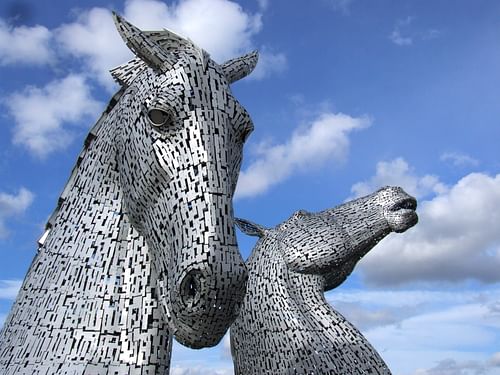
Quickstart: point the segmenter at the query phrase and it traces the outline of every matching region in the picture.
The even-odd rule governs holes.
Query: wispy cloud
[[[486,361],[471,360],[467,361],[458,361],[451,358],[446,359],[442,360],[435,366],[431,368],[427,369],[418,369],[413,375],[485,375],[489,373],[489,369],[493,367]]]
[[[34,194],[30,191],[22,187],[17,194],[9,194],[4,192],[0,192],[0,238],[4,238],[8,236],[8,232],[5,221],[9,218],[14,217],[23,214],[31,204],[34,198]],[[2,296],[2,285],[0,281],[0,299]]]
[[[413,38],[409,36],[403,36],[403,32],[407,29],[413,20],[413,17],[407,17],[406,19],[398,20],[395,25],[393,30],[389,36],[389,39],[395,44],[399,46],[408,46],[413,44]]]
[[[500,175],[492,176],[480,173],[471,173],[460,180],[454,185],[448,188],[441,187],[438,178],[431,179],[434,183],[429,185],[436,194],[433,198],[419,201],[419,223],[405,234],[390,236],[379,244],[374,250],[360,262],[360,268],[368,283],[382,285],[395,285],[412,282],[450,281],[454,282],[474,279],[487,283],[500,282],[500,233],[497,225],[500,220],[500,211],[491,208],[500,206]],[[421,180],[408,169],[401,177],[403,187],[419,196],[418,183],[412,185],[411,182]],[[392,164],[395,176],[401,175],[400,163]],[[384,173],[391,176],[390,168]],[[398,185],[399,180],[395,179],[393,184]],[[405,181],[410,181],[410,185],[405,186]],[[371,180],[377,180],[379,173]]]
[[[378,289],[346,289],[340,288],[326,293],[325,297],[330,304],[350,321],[355,324],[382,355],[394,374],[432,375],[443,374],[449,375],[462,374],[451,370],[459,370],[463,367],[469,371],[476,366],[491,369],[500,364],[500,357],[484,355],[485,349],[494,346],[500,331],[500,320],[491,307],[500,299],[500,290],[497,285],[489,288],[483,288],[480,295],[476,290],[452,289],[435,290],[423,289],[400,290]],[[444,358],[461,358],[454,363],[447,361],[450,371],[439,373],[438,369],[445,370]],[[415,374],[415,363],[421,368]]]
[[[418,30],[413,27],[414,17],[409,16],[405,18],[397,20],[392,31],[389,35],[391,42],[399,46],[409,46],[413,45],[416,40],[424,41],[434,39],[441,35],[441,31],[433,28],[424,30]]]
[[[11,300],[15,299],[22,284],[22,280],[0,280],[0,299],[4,299]]]
[[[478,165],[479,161],[466,154],[457,152],[445,152],[440,156],[440,160],[443,161],[448,162],[458,167],[464,167],[471,166],[473,167]]]
[[[236,194],[237,198],[256,196],[263,193],[273,186],[288,178],[292,173],[302,172],[308,169],[321,166],[328,162],[340,163],[346,158],[350,144],[348,136],[352,131],[364,128],[371,124],[371,120],[367,117],[360,117],[356,118],[342,113],[332,113],[328,112],[320,115],[306,126],[295,131],[289,139],[280,144],[261,144],[256,157],[245,170],[240,173]]]
[[[84,77],[80,75],[70,75],[60,80],[55,80],[41,88],[29,86],[22,91],[12,94],[5,101],[10,114],[15,120],[13,143],[23,145],[36,157],[43,158],[52,153],[68,146],[73,136],[71,125],[79,124],[82,119],[96,117],[102,105],[93,99],[88,85]]]
[[[46,27],[38,25],[31,27],[24,26],[14,27],[10,26],[4,21],[0,19],[0,65],[24,64],[41,65],[51,63],[55,61],[55,52],[51,46],[52,34]]]

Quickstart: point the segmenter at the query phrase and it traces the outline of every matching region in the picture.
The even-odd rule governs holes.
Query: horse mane
[[[39,247],[42,246],[45,239],[50,231],[59,212],[61,207],[65,201],[69,192],[74,186],[74,182],[76,178],[79,167],[93,141],[98,137],[100,128],[111,111],[119,101],[124,92],[124,88],[122,87],[113,95],[107,106],[97,121],[92,127],[84,140],[84,144],[82,149],[78,156],[76,163],[71,172],[70,176],[65,185],[57,201],[56,207],[50,216],[45,226],[45,231],[41,238],[38,241]]]

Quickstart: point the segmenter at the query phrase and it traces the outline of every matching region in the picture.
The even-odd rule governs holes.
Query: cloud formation
[[[421,281],[425,282],[436,281],[454,282],[474,279],[486,283],[500,282],[500,233],[497,226],[500,221],[500,211],[496,209],[500,204],[500,175],[492,176],[480,173],[471,173],[449,188],[443,188],[437,179],[431,179],[436,184],[424,185],[437,194],[433,198],[419,201],[419,223],[409,231],[401,235],[392,235],[385,239],[369,254],[360,262],[359,266],[366,281],[371,284],[384,285],[394,285]],[[411,193],[421,196],[425,189],[421,189],[418,182],[422,179],[414,175],[400,159],[399,162],[386,164],[386,167],[394,167],[394,176],[401,176],[400,180],[396,179],[391,182],[396,185],[401,185]],[[391,168],[387,168],[369,181],[376,180],[383,175],[391,176]],[[357,193],[362,191],[357,184],[352,187]]]
[[[387,362],[394,374],[407,374],[411,371],[412,375],[437,375],[442,373],[432,371],[444,370],[448,368],[443,363],[440,368],[436,363],[442,362],[444,358],[461,358],[454,364],[448,362],[449,367],[458,371],[463,367],[471,371],[473,363],[486,369],[496,366],[495,355],[490,358],[484,356],[485,349],[494,345],[500,332],[500,323],[497,313],[492,308],[500,297],[500,290],[497,285],[483,290],[480,296],[475,289],[457,289],[431,290],[425,289],[397,290],[383,289],[373,290],[365,289],[339,288],[326,293],[325,297],[330,304],[344,316],[358,327]],[[415,373],[415,363],[419,364],[420,372]],[[441,374],[462,374],[459,372],[444,372]]]
[[[360,117],[356,118],[342,113],[328,113],[322,114],[305,127],[294,131],[290,139],[280,144],[261,144],[255,158],[245,170],[241,171],[235,196],[238,198],[255,196],[263,193],[273,186],[281,182],[294,173],[321,166],[328,162],[341,163],[348,154],[350,144],[348,136],[354,130],[365,128],[371,124],[371,120],[367,117]]]
[[[0,239],[8,236],[8,231],[5,222],[8,218],[17,216],[23,214],[31,204],[34,198],[34,194],[28,190],[24,188],[20,188],[19,192],[14,195],[3,192],[0,192]],[[0,280],[0,298],[5,298],[3,293],[5,293],[4,285]]]
[[[398,46],[409,46],[413,45],[416,40],[425,41],[437,38],[441,35],[441,31],[437,29],[432,28],[424,30],[415,30],[412,26],[414,19],[414,17],[409,16],[404,19],[400,19],[396,22],[394,27],[392,31],[389,35],[389,40],[393,43]]]
[[[0,19],[0,65],[26,64],[41,65],[50,63],[55,60],[55,54],[51,47],[52,34],[46,27],[38,25],[31,27],[24,26],[14,27],[9,26],[7,23]]]
[[[385,186],[400,186],[409,194],[419,198],[432,194],[446,193],[447,187],[441,182],[437,176],[431,175],[417,176],[407,162],[402,158],[398,158],[391,160],[378,162],[376,166],[376,174],[366,181],[357,183],[352,186],[351,191],[354,194],[348,199],[352,199],[370,194],[374,191]]]
[[[489,373],[488,365],[482,362],[474,360],[466,361],[457,361],[454,359],[449,358],[441,361],[435,366],[431,368],[424,370],[420,369],[415,372],[414,375],[484,375]]]
[[[180,34],[190,38],[197,44],[209,52],[214,60],[220,63],[248,52],[255,48],[253,38],[262,28],[261,13],[248,13],[237,3],[227,0],[183,0],[171,5],[155,0],[127,0],[123,12],[128,20],[143,30],[159,30],[166,27]],[[63,25],[56,30],[56,38],[68,53],[83,60],[90,71],[97,76],[100,82],[109,88],[114,87],[108,70],[130,59],[132,55],[123,42],[115,29],[109,9],[95,7],[81,14],[75,22]],[[273,53],[264,49],[262,56],[261,67],[257,69],[256,78],[263,78],[272,73],[283,69],[286,65],[286,56],[281,53]]]
[[[93,78],[110,91],[116,90],[116,86],[109,73],[110,69],[129,60],[133,56],[117,32],[109,9],[96,7],[80,12],[75,22],[64,24],[53,30],[49,30],[43,26],[10,28],[0,20],[0,65],[21,62],[42,64],[55,61],[55,50],[60,53],[59,59],[70,57],[82,61],[82,72],[48,82],[44,88],[29,87],[8,97],[4,102],[15,121],[13,142],[24,146],[37,157],[43,158],[56,151],[65,148],[74,137],[70,127],[97,114],[101,106],[91,95],[91,86]],[[248,52],[254,48],[253,38],[262,28],[261,13],[247,13],[238,3],[227,0],[182,0],[169,5],[159,0],[127,0],[124,6],[123,13],[125,17],[142,29],[153,30],[168,27],[189,38],[209,52],[216,61],[221,62]],[[263,48],[260,60],[252,79],[262,79],[272,74],[281,72],[288,66],[285,54]]]
[[[408,35],[404,36],[403,34],[403,30],[407,29],[412,22],[413,18],[408,16],[406,19],[398,20],[395,25],[393,30],[389,36],[389,39],[395,44],[399,46],[409,46],[413,44],[413,38]]]
[[[43,158],[57,150],[64,149],[71,142],[73,135],[71,127],[79,123],[84,119],[92,120],[98,113],[102,105],[92,98],[89,85],[82,76],[73,74],[59,80],[54,80],[42,88],[28,86],[23,91],[15,93],[8,97],[5,102],[9,111],[15,122],[13,142],[28,148],[31,153],[39,158]]]
[[[11,300],[15,299],[22,284],[22,280],[0,280],[0,299],[4,299]]]
[[[479,161],[466,154],[457,152],[445,152],[440,156],[440,160],[446,162],[448,162],[457,167],[465,167],[469,166],[473,167],[478,165]]]

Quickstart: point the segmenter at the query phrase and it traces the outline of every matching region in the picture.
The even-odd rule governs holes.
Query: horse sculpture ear
[[[260,225],[244,219],[236,218],[235,219],[235,223],[242,232],[248,235],[253,236],[263,237],[265,234],[267,230],[268,229]]]
[[[243,56],[233,59],[229,60],[220,66],[221,67],[229,83],[232,83],[245,77],[251,73],[254,69],[258,61],[258,51],[254,51]]]
[[[113,16],[116,27],[120,35],[131,51],[153,69],[157,70],[166,71],[172,68],[176,61],[176,58],[165,50],[152,38],[114,12],[113,11]]]

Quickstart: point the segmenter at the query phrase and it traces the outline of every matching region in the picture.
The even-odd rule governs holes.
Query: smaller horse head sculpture
[[[274,228],[269,229],[245,220],[237,219],[237,224],[244,233],[260,237],[247,263],[249,275],[246,296],[239,316],[231,327],[231,344],[236,374],[355,374],[369,373],[390,375],[390,371],[382,359],[360,332],[325,301],[324,292],[341,284],[353,270],[358,261],[381,240],[391,232],[403,232],[417,223],[416,200],[397,187],[385,187],[372,194],[317,213],[298,211],[287,220]]]
[[[229,61],[220,65],[211,60],[208,54],[190,41],[170,31],[142,31],[115,14],[115,23],[120,34],[137,58],[112,70],[112,76],[122,85],[122,97],[111,113],[119,125],[114,138],[117,150],[117,166],[123,192],[123,200],[132,224],[147,241],[158,287],[158,297],[173,333],[179,342],[187,346],[197,348],[216,345],[238,313],[240,304],[244,296],[247,277],[246,268],[238,250],[234,228],[232,199],[240,168],[243,144],[253,128],[249,115],[233,96],[229,85],[249,74],[257,63],[256,52]]]

